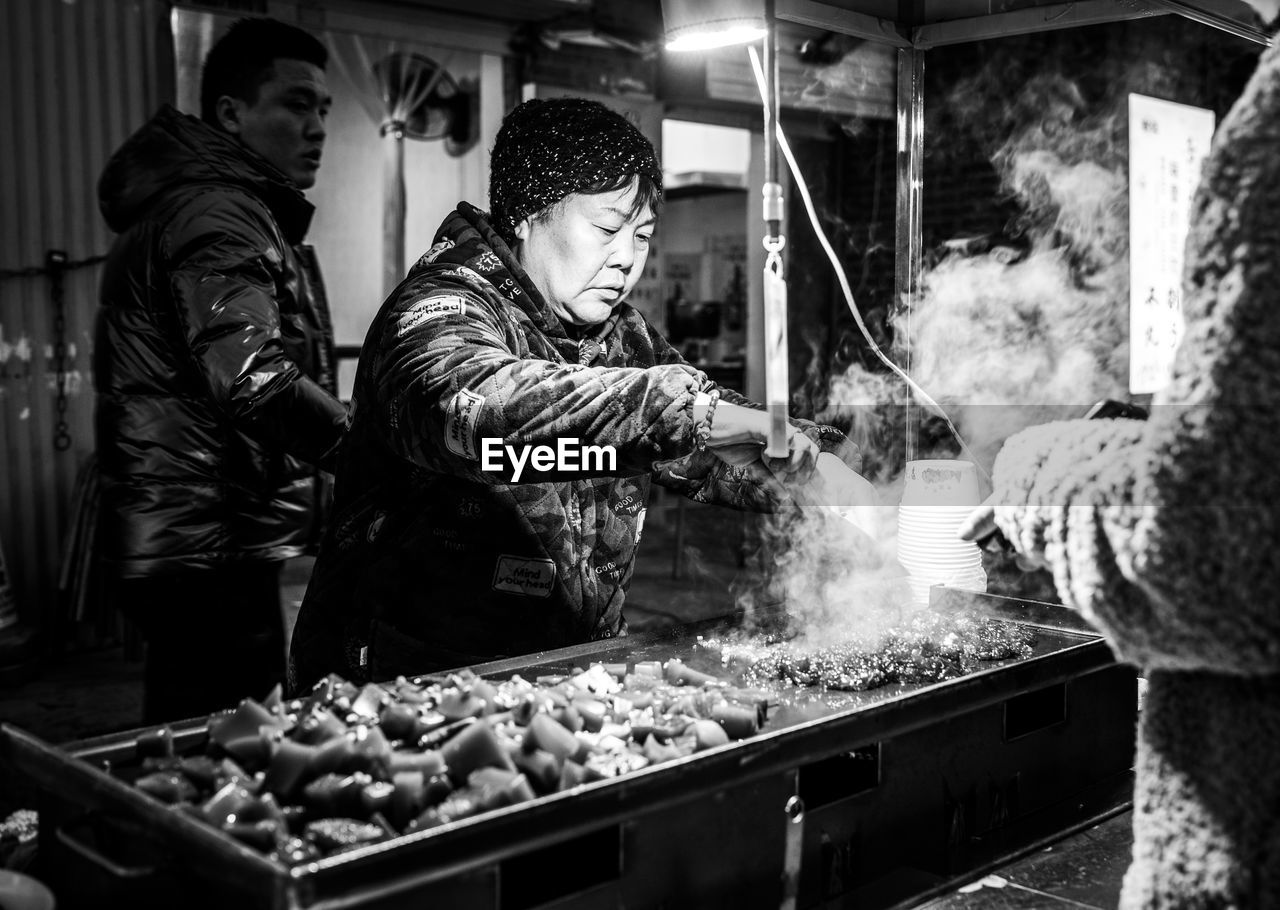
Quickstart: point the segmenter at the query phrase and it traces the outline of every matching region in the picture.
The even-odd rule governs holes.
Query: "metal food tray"
[[[130,904],[134,907],[343,908],[443,907],[509,910],[617,907],[888,907],[1113,810],[1130,789],[1137,701],[1135,670],[1116,663],[1104,641],[1063,607],[934,588],[932,607],[1018,620],[1035,628],[1034,654],[936,684],[808,695],[778,706],[759,735],[656,766],[290,868],[180,811],[166,807],[103,770],[104,764],[132,762],[140,729],[54,747],[10,725],[0,725],[0,762],[40,795],[40,868],[65,908]],[[554,673],[591,663],[680,658],[696,666],[709,660],[697,637],[718,627],[704,625],[571,647],[473,667],[491,679]],[[201,748],[208,735],[203,719],[171,725],[179,752]]]

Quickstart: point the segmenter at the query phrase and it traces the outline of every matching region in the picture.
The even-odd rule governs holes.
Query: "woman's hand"
[[[879,494],[872,484],[834,454],[827,452],[819,455],[813,481],[806,493],[811,502],[803,503],[831,507],[871,507],[880,505]]]
[[[761,467],[772,477],[784,482],[806,482],[812,474],[820,451],[818,445],[792,426],[787,427],[788,453],[783,457],[767,457],[764,452],[771,426],[771,416],[766,412],[721,401],[714,412],[710,433],[706,442],[707,449],[727,464],[739,468]],[[701,419],[703,415],[695,407],[695,419]]]
[[[821,450],[808,436],[789,426],[787,439],[788,451],[786,457],[763,456],[763,462],[773,476],[784,483],[808,483],[813,476]]]
[[[764,445],[756,443],[743,443],[738,444],[718,446],[708,445],[708,450],[722,461],[731,466],[739,468],[745,468],[760,461],[764,450]]]
[[[761,448],[767,441],[770,425],[770,416],[767,412],[734,404],[721,400],[717,404],[711,419],[710,433],[706,442],[708,448],[716,449],[739,445],[753,445]],[[694,404],[693,415],[695,422],[704,421],[710,406],[699,402]],[[743,458],[748,450],[743,449]]]
[[[747,470],[759,479],[774,479],[786,482],[806,483],[812,475],[820,452],[817,444],[801,433],[796,432],[788,437],[789,448],[787,456],[780,458],[766,457],[764,443],[743,443],[720,446],[708,445],[708,450],[720,460],[733,467]]]

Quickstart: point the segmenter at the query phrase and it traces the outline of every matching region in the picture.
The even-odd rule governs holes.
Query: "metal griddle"
[[[781,698],[760,735],[621,777],[602,781],[292,868],[275,862],[217,830],[153,800],[103,769],[132,761],[139,729],[55,747],[11,726],[0,726],[0,761],[40,795],[42,871],[66,907],[111,905],[264,908],[427,907],[511,910],[538,907],[887,907],[911,899],[1117,807],[1131,784],[1136,695],[1135,670],[1116,664],[1104,641],[1063,607],[934,588],[933,609],[973,611],[1029,624],[1037,636],[1032,656],[998,663],[966,676],[925,686],[893,686],[861,692],[793,692]],[[724,629],[724,621],[533,654],[473,667],[489,678],[554,674],[597,662],[679,659],[722,674],[697,638]],[[199,750],[208,734],[202,719],[173,725],[178,751]]]

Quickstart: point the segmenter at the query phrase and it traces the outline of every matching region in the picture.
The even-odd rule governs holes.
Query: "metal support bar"
[[[1241,23],[1222,14],[1213,12],[1179,0],[1149,0],[1157,5],[1186,18],[1254,42],[1269,47],[1274,43],[1274,37],[1259,28]]]
[[[777,19],[854,37],[875,41],[897,47],[909,47],[911,42],[907,30],[890,18],[878,17],[845,9],[817,0],[777,0],[776,14]]]
[[[777,0],[776,19],[903,48],[914,47],[922,49],[1039,32],[1175,14],[1269,47],[1275,39],[1263,29],[1219,11],[1213,2],[1188,2],[1184,0],[1090,0],[1045,4],[999,13],[990,13],[916,25],[886,17],[852,11],[822,0]]]
[[[765,233],[763,241],[767,254],[764,268],[763,283],[766,375],[766,403],[770,417],[765,453],[771,458],[784,458],[788,453],[788,403],[789,395],[786,287],[782,255],[785,239],[782,234],[783,216],[783,200],[779,176],[777,127],[780,99],[775,0],[765,0],[766,34],[764,38],[762,68],[764,76],[763,148],[764,180],[762,204]]]
[[[1088,2],[1060,3],[920,25],[911,32],[911,44],[920,49],[1033,33],[1151,17],[1167,14],[1163,0],[1142,0],[1132,3],[1121,3],[1116,0],[1088,0]]]
[[[910,343],[912,311],[921,276],[923,154],[924,52],[918,49],[899,49],[898,57],[896,230],[895,235],[895,302],[905,318],[900,322],[906,333],[898,346],[903,352],[902,369],[910,374],[912,368]],[[917,441],[915,408],[908,399],[906,407],[906,461],[915,460]]]
[[[778,184],[778,147],[776,134],[780,95],[778,83],[777,38],[774,0],[765,0],[766,34],[763,41],[762,64],[766,86],[763,113],[764,144],[763,149],[764,180],[766,186]],[[769,237],[777,236],[779,232],[778,213],[771,212],[766,208],[764,216]]]
[[[382,296],[389,295],[404,278],[405,266],[406,193],[404,177],[404,153],[405,135],[403,122],[391,121],[383,125],[381,132],[384,153],[383,172],[383,231]]]
[[[805,804],[799,793],[799,773],[791,773],[793,794],[784,805],[783,812],[785,821],[783,873],[783,899],[780,905],[780,910],[796,910],[800,888],[803,854]]]

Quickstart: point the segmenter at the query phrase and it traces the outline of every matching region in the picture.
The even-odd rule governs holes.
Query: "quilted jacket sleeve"
[[[1006,444],[995,464],[998,525],[1015,545],[1048,561],[1064,601],[1079,607],[1107,636],[1121,656],[1144,667],[1250,674],[1280,673],[1280,612],[1274,602],[1280,587],[1280,472],[1275,465],[1280,435],[1275,415],[1280,403],[1280,311],[1274,300],[1280,281],[1280,157],[1273,152],[1280,135],[1280,53],[1268,50],[1244,95],[1219,128],[1192,212],[1183,289],[1187,326],[1168,389],[1157,398],[1150,422],[1068,422],[1025,430]]]
[[[206,383],[213,400],[247,434],[274,443],[301,459],[329,468],[346,423],[346,406],[306,375],[286,356],[280,333],[280,315],[276,296],[284,267],[285,243],[262,205],[248,196],[219,192],[200,195],[178,212],[166,229],[166,246],[170,262],[170,293],[179,327],[191,355],[191,364]]]
[[[656,461],[680,456],[692,446],[692,399],[706,381],[699,372],[683,365],[661,365],[645,368],[584,366],[516,356],[512,328],[496,316],[493,304],[465,285],[450,286],[437,281],[430,289],[406,294],[383,314],[373,331],[379,340],[373,378],[387,444],[397,454],[427,468],[489,482],[508,482],[511,464],[495,458],[483,464],[488,439],[520,447],[556,446],[559,440],[576,439],[581,445],[612,446],[617,456],[613,469],[584,465],[569,476],[628,476],[650,472]],[[521,472],[521,483],[561,479],[555,470],[536,470],[531,463]]]
[[[697,501],[726,506],[746,511],[774,512],[782,505],[775,493],[746,470],[728,465],[711,453],[695,451],[676,459],[655,465],[654,481]],[[823,452],[834,452],[855,470],[861,471],[861,456],[857,446],[836,428],[792,417],[791,424],[811,438]],[[659,363],[687,364],[682,355],[651,327],[650,339]],[[710,384],[706,388],[718,388],[723,401],[759,410],[764,408],[735,390]]]

